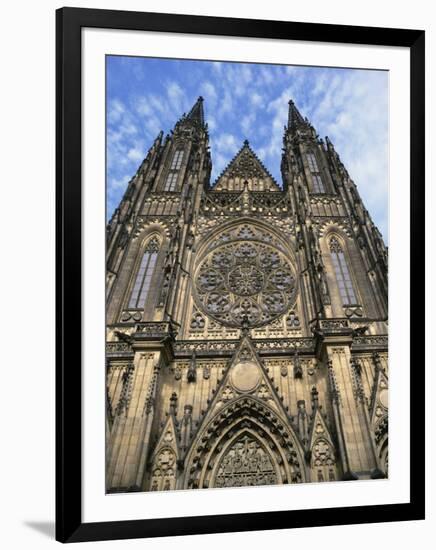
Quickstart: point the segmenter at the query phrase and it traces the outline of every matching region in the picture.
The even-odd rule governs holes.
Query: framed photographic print
[[[66,542],[420,519],[424,519],[424,383],[424,50],[424,31],[65,8],[57,11],[57,539]]]

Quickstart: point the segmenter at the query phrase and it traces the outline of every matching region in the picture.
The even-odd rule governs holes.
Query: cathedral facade
[[[106,458],[106,490],[112,492],[215,488],[382,478],[388,476],[388,280],[387,249],[340,157],[329,139],[321,140],[313,127],[290,100],[281,164],[282,182],[279,186],[246,141],[212,186],[210,179],[212,166],[202,97],[198,99],[188,115],[183,115],[167,137],[160,132],[133,178],[107,227]]]

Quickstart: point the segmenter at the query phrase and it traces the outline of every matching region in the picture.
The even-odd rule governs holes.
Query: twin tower
[[[212,164],[201,96],[188,114],[181,117],[169,135],[159,134],[133,178],[107,227],[107,339],[106,489],[111,492],[214,488],[381,478],[388,475],[388,284],[387,249],[330,139],[323,141],[290,100],[281,164],[282,184],[276,182],[246,141],[213,185],[209,182]]]

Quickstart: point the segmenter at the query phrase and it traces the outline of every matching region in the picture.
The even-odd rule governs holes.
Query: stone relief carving
[[[286,318],[286,323],[288,330],[299,330],[301,327],[299,318],[296,312],[291,310],[289,314]]]
[[[278,484],[277,475],[271,457],[264,447],[259,441],[248,435],[244,435],[235,441],[229,448],[221,459],[218,468],[213,485],[216,487],[233,487],[267,485]]]
[[[124,368],[122,376],[122,387],[118,403],[115,409],[115,416],[119,416],[124,412],[127,417],[128,408],[131,396],[132,386],[132,379],[134,371],[134,366],[130,364]]]
[[[107,342],[106,345],[106,351],[108,354],[120,352],[131,352],[132,350],[131,344],[124,342]]]
[[[146,216],[138,216],[134,230],[132,234],[133,239],[136,239],[143,231],[147,227],[156,226],[156,225],[160,226],[167,237],[171,236],[170,235],[170,224],[175,220],[175,216],[170,216],[150,218]]]
[[[152,470],[152,475],[150,487],[150,491],[155,491],[170,490],[175,488],[175,473],[176,457],[174,451],[169,448],[164,448],[159,453],[155,459]],[[172,435],[169,431],[170,434],[172,442]],[[168,433],[164,435],[167,437]]]
[[[125,285],[117,276],[131,265],[141,239],[155,230],[162,239],[163,264],[154,302],[162,306],[171,297],[166,311],[124,311],[116,300],[129,289],[117,288],[109,295],[109,305],[115,312],[108,327],[107,360],[113,372],[107,398],[108,416],[117,429],[112,432],[117,463],[112,465],[115,474],[109,483],[114,492],[129,485],[117,473],[122,470],[136,480],[130,451],[137,442],[137,425],[146,426],[149,419],[147,459],[140,465],[146,467],[145,489],[166,490],[177,487],[235,486],[264,484],[257,478],[262,472],[262,454],[268,467],[264,471],[276,476],[267,483],[301,480],[324,481],[342,473],[340,430],[334,415],[355,391],[360,400],[364,380],[365,400],[382,465],[388,469],[387,438],[388,392],[383,379],[369,406],[373,369],[387,369],[387,356],[371,364],[371,352],[387,352],[387,324],[382,313],[372,322],[371,292],[363,306],[319,308],[313,286],[318,281],[325,297],[329,294],[318,241],[334,229],[354,240],[356,254],[361,254],[369,274],[369,282],[375,289],[387,261],[387,249],[364,208],[343,166],[330,149],[321,170],[330,171],[334,182],[325,189],[334,193],[310,195],[302,173],[305,147],[315,144],[320,155],[328,150],[302,119],[303,132],[292,139],[290,128],[286,129],[282,169],[285,190],[261,191],[265,174],[252,157],[242,155],[226,173],[226,181],[216,189],[209,185],[210,158],[207,149],[207,129],[203,135],[181,127],[164,140],[160,137],[136,182],[132,182],[112,220],[108,263],[110,284]],[[163,186],[157,175],[165,173],[169,159],[162,153],[170,147],[187,146],[190,140],[184,183],[179,193],[155,192]],[[238,360],[252,361],[251,347],[239,351],[242,319],[248,319],[247,333],[269,376],[249,385],[244,375],[239,381],[232,371]],[[349,344],[362,365],[362,376],[351,362],[351,384],[341,378],[350,375],[346,361]],[[359,451],[352,438],[343,445],[352,460]],[[156,446],[159,430],[169,415],[174,430],[164,432]],[[343,345],[332,354],[320,355],[323,346]],[[132,432],[123,419],[125,413],[136,420]],[[295,474],[299,462],[288,441],[293,440],[300,462],[300,478]],[[145,366],[143,350],[161,348],[153,353]],[[297,274],[301,284],[301,299],[295,303]],[[307,426],[296,431],[297,421],[304,416]],[[295,250],[298,266],[286,255]],[[175,319],[146,323],[142,319]],[[201,358],[190,364],[193,351]],[[130,395],[135,396],[135,407],[129,406]],[[116,337],[116,332],[124,331],[126,338]],[[126,457],[124,464],[119,463],[118,454]],[[221,400],[221,411],[212,409]],[[329,319],[334,314],[345,319]],[[128,374],[130,363],[135,370]]]
[[[203,330],[205,326],[205,320],[201,313],[197,311],[194,311],[191,318],[190,326],[191,330],[196,331]]]
[[[320,438],[315,443],[312,449],[312,467],[316,469],[317,477],[317,481],[333,481],[336,479],[335,472],[335,460],[333,451],[331,445],[324,439]]]

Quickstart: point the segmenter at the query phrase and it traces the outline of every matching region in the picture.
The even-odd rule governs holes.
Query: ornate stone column
[[[107,450],[108,461],[106,486],[108,492],[141,491],[142,487],[145,468],[149,448],[150,436],[154,417],[155,401],[159,385],[159,373],[162,367],[170,362],[172,358],[172,329],[169,323],[165,322],[138,323],[136,331],[132,336],[131,347],[134,356],[133,361],[128,373],[129,378],[127,389],[122,394],[115,408],[114,419]]]
[[[359,390],[356,386],[355,372],[351,357],[351,347],[353,339],[353,330],[347,318],[337,318],[320,320],[315,331],[317,340],[316,349],[318,357],[327,370],[339,449],[345,480],[359,479],[367,479],[380,477],[380,471],[369,426],[363,409],[366,405],[362,402]]]

